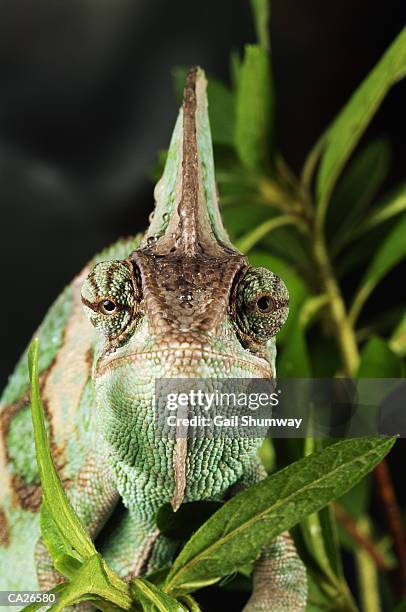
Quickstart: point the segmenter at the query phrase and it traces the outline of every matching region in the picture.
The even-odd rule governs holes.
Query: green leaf
[[[163,587],[162,586],[165,581],[170,569],[170,565],[168,565],[161,567],[161,568],[148,573],[145,577],[149,580],[148,581],[159,587]]]
[[[349,157],[389,89],[406,75],[406,28],[404,28],[375,67],[354,93],[350,100],[334,121],[327,131],[324,144],[325,147],[317,178],[318,220],[321,225],[323,223],[328,203],[337,179]]]
[[[40,513],[40,524],[42,536],[53,561],[64,555],[72,555],[73,549],[68,540],[63,534],[57,526],[48,507],[47,503],[43,500]]]
[[[363,349],[361,353],[360,363],[357,375],[358,378],[394,378],[401,377],[403,372],[402,363],[400,359],[392,352],[385,341],[378,337],[373,337],[368,342]]]
[[[386,438],[363,438],[343,441],[333,444],[321,452],[305,457],[232,498],[198,530],[185,546],[173,564],[164,589],[169,592],[188,591],[213,582],[257,558],[262,547],[270,543],[277,535],[290,528],[310,513],[318,511],[330,501],[342,495],[378,463],[392,447],[394,440]]]
[[[74,511],[63,488],[58,474],[54,465],[50,451],[48,438],[45,425],[44,412],[39,390],[38,371],[39,340],[35,339],[30,346],[28,356],[28,362],[31,385],[31,404],[34,433],[38,467],[45,501],[54,521],[66,542],[69,542],[82,558],[86,559],[94,555],[96,551],[92,541]]]
[[[188,594],[184,594],[180,596],[179,597],[179,601],[186,606],[186,609],[190,612],[201,612],[201,609],[197,602]]]
[[[343,574],[342,563],[339,549],[337,531],[335,517],[330,503],[318,513],[319,521],[327,558],[332,569],[336,576],[343,579]]]
[[[131,581],[130,586],[131,592],[134,597],[141,605],[144,612],[185,612],[188,610],[181,603],[167,594],[150,582],[143,578],[136,578]]]
[[[312,373],[315,378],[332,378],[341,367],[341,360],[338,348],[335,343],[330,340],[332,339],[322,336],[313,339],[311,345],[311,350],[309,354],[311,365],[311,369]]]
[[[317,562],[320,569],[324,574],[330,577],[332,582],[344,582],[341,590],[348,591],[348,587],[344,581],[343,573],[336,529],[335,518],[332,510],[331,503],[318,512],[308,515],[301,524],[305,541],[312,555]],[[309,455],[314,452],[323,450],[323,441],[312,438],[307,438],[305,442],[305,454]]]
[[[350,310],[349,317],[352,322],[356,321],[360,312],[369,296],[384,276],[394,267],[406,257],[406,215],[405,213],[394,226],[383,242],[378,248],[361,282],[360,287],[354,299]]]
[[[232,92],[221,82],[211,77],[208,77],[208,84],[207,91],[209,108],[208,106],[213,144],[219,144],[234,145],[235,119],[235,98]]]
[[[390,147],[386,140],[380,139],[370,143],[358,153],[340,180],[332,197],[327,220],[328,232],[333,238],[333,244],[336,251],[349,241],[353,229],[363,216],[365,209],[377,192],[388,172],[390,157]]]
[[[63,488],[51,456],[45,424],[43,407],[39,391],[38,366],[39,340],[35,339],[31,344],[28,353],[28,362],[31,385],[31,407],[38,466],[45,504],[42,516],[42,524],[45,529],[45,539],[56,557],[56,565],[75,578],[66,587],[61,596],[64,605],[59,600],[54,609],[59,610],[73,602],[72,598],[79,597],[78,602],[87,597],[88,592],[94,593],[125,609],[130,609],[131,605],[128,586],[108,567],[96,552],[94,545],[77,515],[74,511]],[[70,554],[72,547],[85,562],[79,566],[74,557]],[[84,584],[95,586],[98,590],[88,591]]]
[[[389,194],[384,197],[382,201],[378,203],[367,217],[363,221],[355,232],[353,237],[358,237],[369,231],[389,219],[401,213],[406,211],[406,184],[402,184]]]
[[[58,557],[54,562],[54,568],[60,573],[66,577],[70,580],[74,579],[76,574],[81,567],[83,563],[75,557],[65,554]]]
[[[230,54],[230,70],[231,82],[234,90],[238,87],[241,70],[241,64],[242,64],[240,55],[239,51],[234,49]]]
[[[270,50],[269,24],[270,14],[270,4],[269,0],[250,0],[251,4],[251,7],[254,17],[257,39],[261,47],[262,47],[266,50]]]
[[[288,340],[285,344],[278,360],[278,376],[281,378],[309,378],[311,375],[311,368],[307,345],[304,331],[298,320],[290,332]]]
[[[272,149],[274,104],[271,77],[271,67],[268,53],[263,48],[253,45],[246,45],[244,58],[240,73],[237,91],[236,110],[235,144],[240,160],[247,169],[259,173],[265,173],[268,168]]]
[[[405,307],[401,304],[398,304],[391,306],[386,310],[380,311],[378,315],[377,313],[370,317],[366,317],[364,326],[358,330],[357,335],[360,341],[368,340],[371,336],[376,334],[385,335],[392,332],[400,325],[401,325],[402,319],[405,313]],[[392,351],[396,353],[396,352],[390,345],[390,340],[389,345]]]
[[[406,312],[402,318],[392,335],[389,342],[389,348],[399,357],[406,357]]]
[[[313,323],[315,319],[319,317],[324,308],[328,305],[329,301],[327,294],[319,294],[308,298],[303,305],[301,309],[300,316],[300,325],[305,329]]]
[[[208,103],[208,107],[213,144],[221,144],[234,145],[235,117],[235,99],[233,93],[220,81],[208,75],[208,84],[207,89]],[[183,67],[175,67],[172,72],[176,96],[180,103],[182,99],[184,86],[188,69]]]
[[[260,224],[269,218],[269,208],[264,205],[254,204],[248,207],[245,203],[241,205],[235,205],[225,206],[222,210],[222,215],[225,226],[229,234],[234,243],[247,229],[251,229]]]
[[[296,271],[302,276],[312,279],[314,276],[314,268],[308,251],[309,247],[308,242],[295,226],[283,226],[273,231],[271,235],[265,237],[261,242],[261,246],[269,251],[273,254],[283,258],[290,263],[295,266]]]
[[[365,268],[370,262],[375,254],[377,249],[377,245],[383,242],[390,232],[393,226],[393,221],[389,220],[386,224],[383,224],[372,229],[372,231],[362,236],[351,244],[351,246],[343,250],[340,254],[335,263],[335,268],[338,278],[342,278],[347,274],[355,270],[365,270]]]

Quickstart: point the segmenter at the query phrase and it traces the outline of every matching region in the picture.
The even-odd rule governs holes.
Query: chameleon
[[[155,209],[145,234],[120,240],[94,257],[54,302],[36,333],[40,340],[39,377],[52,455],[69,499],[92,538],[100,542],[100,551],[113,569],[126,580],[168,566],[176,553],[176,544],[158,529],[156,517],[159,508],[169,503],[176,512],[182,504],[198,501],[221,501],[267,476],[257,453],[259,442],[250,438],[159,438],[154,432],[153,401],[154,381],[159,378],[275,378],[275,337],[288,316],[288,291],[282,280],[268,269],[251,267],[246,256],[233,246],[221,220],[216,183],[204,71],[193,67],[186,77],[183,99],[169,147],[163,173],[154,190]],[[0,590],[48,590],[61,581],[41,538],[39,515],[41,493],[31,421],[27,355],[25,351],[11,376],[0,400]],[[287,531],[262,551],[254,566],[252,593],[243,611],[303,611],[307,600],[306,570]]]

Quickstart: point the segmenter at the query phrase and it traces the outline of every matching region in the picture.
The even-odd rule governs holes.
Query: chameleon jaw
[[[161,350],[131,353],[117,357],[114,356],[97,363],[95,374],[95,378],[99,378],[122,366],[133,364],[134,366],[145,364],[146,361],[153,361],[157,359],[164,359],[170,371],[170,377],[208,377],[206,372],[204,376],[200,364],[206,364],[211,360],[219,362],[230,370],[234,367],[239,367],[258,378],[272,378],[272,369],[267,360],[250,353],[249,358],[237,357],[205,349],[180,345]]]

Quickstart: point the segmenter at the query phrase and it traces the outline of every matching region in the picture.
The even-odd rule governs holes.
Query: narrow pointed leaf
[[[305,457],[232,498],[199,529],[185,546],[175,561],[167,579],[165,590],[169,592],[193,590],[203,583],[213,582],[257,558],[263,546],[267,545],[279,534],[295,525],[310,513],[318,511],[330,501],[342,495],[378,463],[392,447],[394,440],[389,438],[361,438],[342,441],[332,445],[321,452]]]
[[[306,340],[305,333],[298,320],[297,320],[290,333],[287,341],[284,346],[278,361],[278,375],[282,378],[307,378],[311,376],[311,367]]]
[[[40,521],[41,533],[52,559],[55,560],[63,555],[71,555],[73,551],[72,547],[66,537],[65,537],[57,526],[53,518],[52,513],[49,509],[47,503],[43,500],[40,513]]]
[[[136,600],[142,607],[143,612],[186,612],[187,609],[178,601],[164,592],[156,586],[143,578],[136,578],[130,582],[130,588],[133,595]]]
[[[261,47],[267,50],[271,49],[270,48],[269,26],[270,12],[270,4],[269,0],[251,0],[251,6],[254,17],[257,39]]]
[[[48,438],[45,425],[44,412],[39,390],[38,373],[38,364],[39,342],[37,338],[31,344],[28,355],[29,372],[31,383],[31,396],[32,416],[39,473],[43,490],[43,495],[53,519],[63,536],[83,558],[87,558],[95,554],[95,549],[92,541],[74,511],[63,488],[58,474],[54,465],[50,450]]]
[[[334,246],[345,244],[349,239],[353,230],[362,218],[366,208],[376,194],[388,172],[390,157],[390,149],[386,140],[381,139],[372,142],[362,149],[351,163],[339,182],[332,198],[328,213],[327,224],[328,233],[332,236]]]
[[[406,312],[402,318],[392,335],[392,336],[389,342],[389,347],[394,353],[400,357],[406,357]]]
[[[236,110],[235,145],[241,162],[248,170],[260,173],[266,172],[271,158],[273,131],[273,122],[274,104],[271,77],[271,68],[269,56],[266,50],[261,47],[253,45],[246,45],[243,63],[241,67],[237,91]]]
[[[392,351],[384,340],[378,337],[372,337],[362,350],[361,355],[360,363],[357,375],[360,378],[394,378],[401,377],[403,372],[402,363],[398,356]]]
[[[374,208],[355,232],[354,236],[357,237],[367,232],[391,218],[406,211],[406,184],[402,184],[399,188],[398,186],[395,191],[384,197],[382,201],[377,203]]]
[[[350,312],[350,318],[355,322],[366,300],[384,276],[394,267],[406,257],[406,214],[404,214],[397,222],[377,250],[361,282],[359,290],[354,299]]]
[[[392,86],[406,75],[406,28],[404,28],[388,49],[379,62],[361,84],[327,131],[324,146],[324,151],[317,178],[317,196],[319,208],[319,218],[323,221],[326,209],[336,181],[348,159],[376,111],[389,90]]]

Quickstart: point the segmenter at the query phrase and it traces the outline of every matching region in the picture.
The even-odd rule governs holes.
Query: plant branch
[[[393,547],[399,564],[395,570],[397,590],[402,597],[406,596],[406,540],[402,522],[402,518],[396,497],[387,462],[383,461],[375,467],[373,474],[377,487],[378,494],[382,505],[389,531],[393,540]]]
[[[358,549],[355,554],[360,592],[360,596],[363,612],[380,612],[381,610],[379,593],[377,585],[377,575],[376,568],[369,555],[362,549]],[[368,519],[365,517],[358,521],[358,529],[360,530],[367,536],[369,535],[370,527]]]
[[[286,225],[294,225],[299,226],[303,231],[303,227],[301,226],[297,217],[293,215],[281,215],[272,218],[266,221],[244,236],[236,242],[237,248],[246,254],[258,242],[266,235],[279,227]]]
[[[377,545],[360,529],[358,524],[354,520],[341,505],[337,503],[333,503],[333,506],[335,513],[337,519],[350,537],[365,550],[374,562],[378,569],[385,571],[389,571],[391,567],[377,547]]]
[[[328,297],[330,309],[331,317],[334,324],[335,333],[340,350],[346,375],[353,376],[357,370],[359,362],[359,353],[355,333],[347,314],[345,304],[340,289],[332,271],[331,265],[322,232],[318,231],[316,226],[314,230],[314,238],[313,251],[315,260],[318,266],[321,282],[323,286],[323,290]]]
[[[351,305],[349,313],[349,319],[352,325],[354,326],[365,303],[368,298],[374,289],[376,284],[370,282],[366,282],[359,290],[356,294]]]
[[[311,240],[313,254],[322,288],[322,292],[329,307],[336,337],[342,358],[344,370],[347,376],[352,376],[357,372],[359,361],[359,352],[354,328],[351,324],[339,286],[333,272],[331,262],[325,242],[323,224],[320,220],[320,215],[314,215],[314,205],[308,195],[308,186],[307,182],[325,141],[321,140],[316,146],[313,153],[314,159],[302,177],[302,185],[297,185],[297,193],[291,197],[285,190],[286,198],[291,198],[286,207],[301,216],[296,218],[307,224],[307,232]],[[284,190],[282,184],[276,191],[279,193]],[[312,213],[309,216],[309,205]]]

